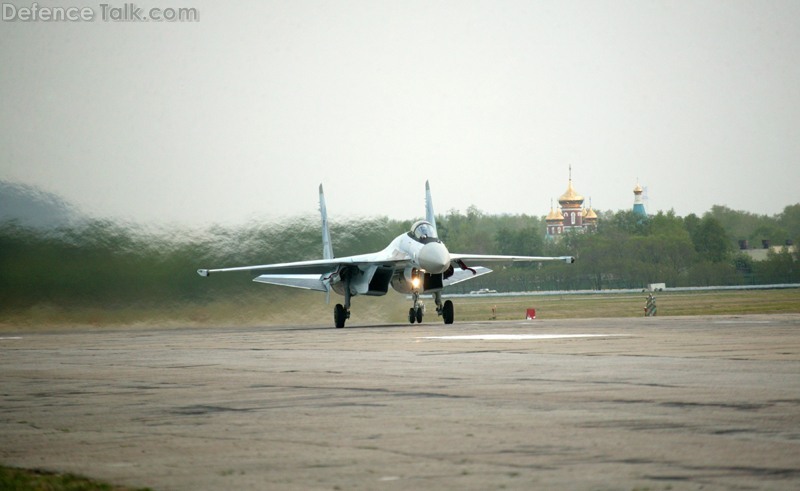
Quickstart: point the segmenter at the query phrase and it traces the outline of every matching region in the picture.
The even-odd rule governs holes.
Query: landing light
[[[418,277],[414,277],[412,280],[412,285],[415,289],[419,288],[420,284],[420,278]]]

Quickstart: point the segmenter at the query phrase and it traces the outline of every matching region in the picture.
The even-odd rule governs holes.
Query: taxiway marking
[[[579,338],[604,337],[625,336],[620,334],[478,334],[475,335],[432,336],[416,338],[419,339],[451,340],[537,340],[556,339]]]

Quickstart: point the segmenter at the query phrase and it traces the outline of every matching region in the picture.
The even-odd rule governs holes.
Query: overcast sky
[[[800,199],[800,1],[773,1],[333,1],[171,2],[155,0],[136,4],[144,9],[188,6],[198,8],[199,22],[103,22],[100,3],[38,3],[93,8],[93,22],[0,22],[0,180],[30,184],[58,194],[93,215],[166,223],[241,223],[258,218],[316,213],[318,183],[325,185],[330,218],[365,215],[409,219],[424,215],[424,181],[430,180],[438,213],[474,205],[485,212],[542,215],[566,188],[570,164],[575,188],[599,210],[630,209],[637,177],[649,193],[648,211],[674,209],[679,215],[702,214],[715,204],[772,215]]]

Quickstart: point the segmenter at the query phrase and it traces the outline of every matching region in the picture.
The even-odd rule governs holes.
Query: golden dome
[[[596,214],[591,207],[585,212],[584,216],[584,220],[597,220],[598,218]]]
[[[635,195],[636,194],[641,194],[643,193],[643,189],[637,180],[637,184],[633,191]]]
[[[575,203],[580,204],[584,202],[584,197],[576,192],[574,188],[570,178],[567,190],[559,199],[559,203],[563,204],[568,203]]]
[[[546,217],[546,221],[551,221],[555,220],[559,221],[563,221],[564,218],[562,214],[558,208],[553,208],[552,203],[550,211]]]

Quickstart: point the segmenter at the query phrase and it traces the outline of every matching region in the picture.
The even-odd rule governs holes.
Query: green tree
[[[613,229],[632,235],[646,235],[649,231],[650,221],[640,215],[636,214],[631,210],[618,211],[610,217],[610,220],[606,219],[598,222],[598,231],[602,232],[606,230]]]
[[[778,223],[786,232],[787,236],[786,238],[791,239],[795,245],[800,245],[800,203],[785,207],[782,213],[777,218]]]
[[[728,259],[732,247],[726,231],[716,219],[707,213],[693,232],[690,231],[691,238],[695,249],[700,255],[714,263],[718,263]]]
[[[785,250],[779,252],[769,251],[767,260],[753,263],[754,273],[759,277],[759,281],[763,283],[792,283],[800,281],[800,264],[792,254]]]
[[[497,244],[497,253],[507,255],[542,255],[543,243],[543,239],[540,229],[530,226],[525,228],[514,230],[503,227],[498,230],[495,235],[495,240]]]

